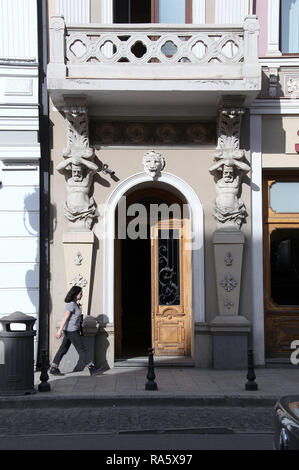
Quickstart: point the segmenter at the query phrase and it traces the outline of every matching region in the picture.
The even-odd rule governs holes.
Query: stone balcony
[[[50,22],[50,57],[47,75],[49,92],[56,107],[63,106],[65,97],[84,96],[87,100],[90,108],[94,106],[107,114],[112,106],[125,110],[127,114],[141,105],[150,108],[160,107],[189,109],[201,107],[204,113],[216,108],[222,95],[235,95],[244,97],[244,105],[248,106],[259,92],[261,85],[261,72],[258,60],[258,42],[259,24],[256,16],[248,16],[242,25],[201,25],[125,24],[103,25],[99,24],[77,25],[67,25],[62,17],[53,16]]]

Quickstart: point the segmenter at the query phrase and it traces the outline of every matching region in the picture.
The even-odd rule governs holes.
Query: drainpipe
[[[49,355],[49,169],[50,155],[49,134],[50,130],[49,121],[49,110],[46,77],[47,57],[48,53],[47,46],[47,0],[37,0],[38,30],[38,51],[39,73],[39,137],[41,153],[40,166],[40,263],[39,286],[39,318],[38,343],[36,369],[41,370],[42,351],[45,350]]]

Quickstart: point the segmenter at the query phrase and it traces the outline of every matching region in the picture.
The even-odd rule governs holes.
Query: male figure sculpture
[[[240,185],[240,176],[235,176],[235,170],[233,166],[229,166],[223,165],[222,178],[217,181],[216,188],[216,197],[214,209],[214,215],[217,219],[219,221],[223,223],[235,223],[239,228],[246,215],[246,210],[242,200],[237,198]]]
[[[244,221],[247,214],[245,206],[242,200],[238,197],[240,191],[243,174],[247,173],[251,169],[248,165],[240,161],[241,156],[238,155],[233,158],[223,158],[212,166],[209,170],[213,174],[218,176],[219,172],[222,172],[222,177],[216,182],[216,197],[213,214],[216,219],[220,222],[222,227],[224,226],[228,228],[233,227],[239,229]]]
[[[75,230],[90,230],[93,222],[94,218],[98,216],[98,212],[93,197],[89,197],[90,190],[93,180],[93,174],[99,170],[96,164],[84,158],[77,159],[72,156],[65,161],[62,162],[56,167],[59,172],[66,172],[67,184],[67,198],[64,204],[64,216],[71,222],[70,227]]]

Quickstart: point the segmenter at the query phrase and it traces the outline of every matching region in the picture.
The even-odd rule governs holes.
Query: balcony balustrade
[[[62,17],[53,16],[50,25],[50,59],[48,67],[48,84],[50,92],[56,97],[59,89],[65,94],[82,92],[87,93],[97,89],[98,81],[107,89],[122,90],[126,82],[126,89],[135,89],[152,90],[157,89],[157,81],[163,81],[163,91],[173,89],[173,82],[177,81],[177,89],[184,91],[190,90],[199,92],[215,90],[246,95],[254,99],[260,89],[261,72],[258,60],[258,37],[259,25],[256,16],[248,16],[242,25],[169,25],[161,24],[67,25]]]

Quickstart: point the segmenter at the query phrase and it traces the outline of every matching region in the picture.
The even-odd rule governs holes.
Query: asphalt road
[[[216,434],[218,429],[220,434],[227,433],[234,434],[248,433],[253,435],[257,433],[264,433],[268,434],[273,432],[273,419],[274,415],[272,407],[233,407],[185,406],[97,406],[99,407],[34,408],[0,409],[0,436],[54,434],[58,435],[75,434],[117,434],[132,432],[138,433],[151,431],[155,432],[171,430],[177,433],[181,430],[185,433],[204,433],[205,429]]]
[[[211,433],[207,434],[173,433],[169,434],[165,433],[147,434],[105,434],[85,433],[83,434],[48,434],[28,435],[24,436],[20,435],[6,437],[0,436],[0,450],[101,450],[110,451],[122,450],[129,451],[130,449],[135,451],[132,455],[137,455],[136,451],[140,450],[149,450],[153,451],[162,450],[170,450],[169,454],[172,455],[171,451],[180,450],[184,451],[184,455],[193,450],[272,450],[273,435],[270,433],[261,433],[217,434]],[[106,457],[113,456],[113,452],[109,453],[105,452]],[[151,462],[154,465],[158,462]]]

